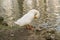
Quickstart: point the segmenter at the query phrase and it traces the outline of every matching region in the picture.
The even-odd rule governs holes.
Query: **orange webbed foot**
[[[33,26],[29,25],[28,26],[27,24],[26,29],[30,30],[34,30]]]

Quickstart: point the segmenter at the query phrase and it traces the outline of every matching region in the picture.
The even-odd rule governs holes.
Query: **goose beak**
[[[37,19],[36,15],[35,17],[34,15],[34,19]]]

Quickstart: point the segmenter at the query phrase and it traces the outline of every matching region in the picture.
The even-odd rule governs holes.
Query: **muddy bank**
[[[51,28],[47,29],[45,28],[39,31],[36,30],[32,31],[28,30],[24,28],[14,27],[2,26],[0,26],[0,40],[60,40],[60,34],[59,36],[60,33],[55,30],[49,29]]]

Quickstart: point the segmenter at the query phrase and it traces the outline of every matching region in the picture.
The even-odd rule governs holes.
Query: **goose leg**
[[[27,24],[26,29],[30,30],[34,30],[33,26],[29,25],[28,26]]]

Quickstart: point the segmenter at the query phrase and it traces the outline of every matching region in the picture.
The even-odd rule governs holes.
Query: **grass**
[[[10,29],[11,30],[15,30],[21,27],[15,26],[12,27],[8,26],[0,25],[0,30],[6,30],[4,29],[9,30]]]

